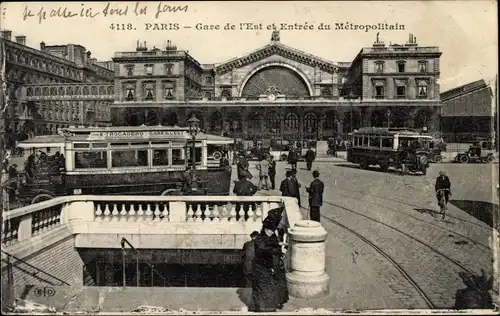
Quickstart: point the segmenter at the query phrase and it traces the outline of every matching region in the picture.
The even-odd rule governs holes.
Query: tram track
[[[413,215],[409,212],[403,211],[393,208],[377,203],[360,199],[356,200],[369,205],[372,205],[398,213],[403,214],[415,220],[448,232],[468,241],[488,252],[491,252],[491,248],[487,245],[483,243],[461,233],[457,231],[446,227],[442,225],[439,225],[433,222],[424,220]],[[344,193],[340,194],[348,195]],[[300,194],[304,197],[305,195]],[[447,216],[452,217],[448,215],[448,213]]]
[[[393,266],[404,279],[409,286],[415,291],[428,308],[448,308],[453,305],[453,300],[456,290],[462,287],[463,285],[458,273],[463,271],[475,274],[470,268],[434,247],[394,226],[349,208],[330,201],[322,201],[325,204],[348,213],[357,215],[357,219],[337,213],[341,219],[335,217],[323,211],[321,217],[327,221],[343,229],[356,237],[371,248]],[[401,285],[393,285],[395,296],[412,291]],[[394,279],[389,275],[382,276],[392,280],[387,283],[395,283]],[[394,238],[393,231],[404,237],[400,238]],[[443,229],[438,224],[434,226]],[[308,210],[302,206],[302,210]],[[444,287],[447,283],[450,287]],[[371,236],[366,236],[367,232]],[[301,196],[307,197],[302,193]],[[410,296],[406,295],[406,299]]]
[[[421,209],[423,209],[423,207],[418,205],[395,199],[393,199],[373,194],[372,194],[357,190],[351,190],[343,188],[337,187],[335,188],[338,190],[353,193],[364,194],[362,195],[369,196],[383,200],[389,201],[397,203],[416,208]],[[483,225],[475,223],[459,217],[451,215],[452,214],[447,214],[448,217],[468,224],[474,226],[483,230],[488,230],[490,232],[491,228],[486,227]]]

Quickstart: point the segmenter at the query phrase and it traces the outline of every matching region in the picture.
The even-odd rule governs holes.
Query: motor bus
[[[409,172],[415,173],[420,172],[425,175],[430,162],[428,157],[430,153],[429,144],[434,138],[405,128],[388,128],[366,127],[353,132],[351,136],[352,138],[351,145],[347,150],[347,161],[358,164],[364,169],[368,169],[372,165],[378,165],[382,171],[386,171],[391,167],[401,170],[403,174]]]
[[[23,179],[18,187],[19,199],[27,203],[36,203],[56,196],[81,194],[160,195],[179,195],[188,167],[193,165],[192,158],[194,156],[194,174],[200,188],[208,195],[229,195],[231,172],[230,164],[223,160],[209,159],[209,148],[233,144],[233,139],[199,132],[195,138],[194,153],[192,139],[188,128],[157,126],[141,126],[139,127],[71,127],[58,130],[58,135],[40,136],[19,143],[18,147],[27,149],[51,147],[59,150],[52,157],[45,154],[38,155],[33,152],[26,158],[32,162],[25,165]]]

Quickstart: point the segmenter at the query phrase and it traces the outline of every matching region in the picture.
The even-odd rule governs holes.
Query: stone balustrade
[[[282,222],[288,226],[288,238],[290,246],[287,255],[288,268],[287,279],[291,297],[312,298],[326,295],[329,291],[328,284],[329,278],[325,271],[326,232],[320,223],[304,220],[296,199],[288,197],[270,196],[237,197],[233,196],[66,196],[4,212],[4,227],[1,240],[3,250],[15,257],[27,258],[34,254],[42,252],[62,240],[73,238],[72,247],[108,249],[121,247],[120,242],[122,237],[126,238],[138,249],[241,249],[243,243],[249,240],[249,234],[254,230],[260,230],[264,218],[271,209],[284,206]]]
[[[294,221],[301,220],[300,210],[294,199],[283,197],[185,196],[65,196],[5,212],[1,240],[2,246],[11,246],[24,241],[29,243],[29,239],[63,226],[68,229],[74,234],[114,234],[118,233],[129,234],[174,234],[178,232],[186,234],[229,234],[246,235],[255,230],[259,230],[262,221],[270,209],[284,205],[286,210],[286,217]]]

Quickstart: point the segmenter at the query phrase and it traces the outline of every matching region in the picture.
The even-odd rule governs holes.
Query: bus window
[[[182,150],[183,149],[172,149],[172,165],[183,165],[185,164],[185,160],[183,159]]]
[[[201,163],[202,149],[203,148],[197,147],[195,149],[195,160],[196,164],[197,164]],[[188,152],[187,150],[188,156],[188,162],[191,162],[191,158],[192,148],[188,148]]]
[[[76,170],[77,169],[100,168],[107,168],[107,151],[91,151],[85,152],[81,151],[77,151],[74,155],[74,161]]]
[[[382,138],[382,147],[388,148],[392,148],[393,146],[393,139],[391,138]]]
[[[380,137],[378,136],[371,136],[370,139],[369,146],[371,147],[375,147],[380,148]]]
[[[153,151],[153,166],[165,166],[169,164],[168,155],[168,150],[166,149],[157,149]]]
[[[127,167],[144,166],[148,166],[148,154],[147,150],[136,150],[138,151],[130,150],[125,150],[121,151],[112,151],[112,167]]]

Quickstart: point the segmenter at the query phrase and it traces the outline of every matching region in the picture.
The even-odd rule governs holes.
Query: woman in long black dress
[[[279,265],[279,259],[281,255],[281,249],[278,238],[274,232],[275,224],[274,220],[269,217],[264,220],[262,230],[255,240],[255,253],[254,280],[252,290],[252,296],[254,307],[256,312],[274,312],[281,304],[281,298],[279,293],[277,271],[276,269]]]

